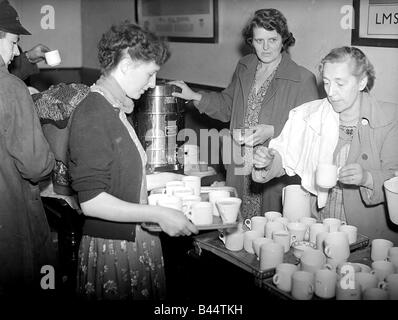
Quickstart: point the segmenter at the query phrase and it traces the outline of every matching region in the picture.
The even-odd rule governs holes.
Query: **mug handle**
[[[347,225],[347,222],[345,221],[341,221],[341,225]]]
[[[332,265],[328,263],[327,263],[323,265],[322,269],[326,269],[330,271],[334,271],[332,270],[334,269]]]
[[[325,255],[329,258],[332,258],[331,251],[331,250],[330,246],[325,246],[324,251]]]
[[[224,246],[226,241],[224,233],[222,232],[220,232],[219,237],[219,238],[224,244]]]
[[[251,229],[251,219],[247,218],[248,219],[245,219],[244,223],[247,228],[249,228],[250,231]]]
[[[380,281],[377,286],[377,288],[387,291],[388,289],[388,283],[384,280],[385,281]]]
[[[273,283],[276,285],[280,284],[279,283],[279,278],[278,274],[275,274],[273,277]]]
[[[290,241],[290,245],[291,245],[295,242],[297,238],[296,235],[291,235]]]

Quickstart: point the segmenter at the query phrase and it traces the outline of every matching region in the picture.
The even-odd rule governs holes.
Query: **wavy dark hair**
[[[127,20],[117,25],[113,25],[108,31],[103,34],[101,39],[98,44],[98,57],[102,72],[103,73],[107,73],[115,67],[121,60],[126,52],[127,52],[133,61],[139,61],[148,62],[153,61],[159,66],[165,63],[170,56],[170,51],[166,40],[150,32],[146,31],[139,26]]]
[[[252,46],[253,30],[255,28],[263,28],[266,30],[271,31],[275,30],[282,38],[282,51],[288,51],[289,47],[295,45],[295,39],[292,33],[288,29],[287,21],[283,14],[278,10],[270,8],[272,9],[262,9],[255,11],[254,15],[247,24],[243,30],[242,34],[245,40],[248,45]]]
[[[325,63],[342,62],[346,61],[350,59],[353,64],[353,75],[360,79],[362,79],[365,75],[367,78],[367,84],[363,90],[363,91],[368,92],[373,88],[375,80],[375,72],[373,64],[369,60],[366,56],[360,49],[354,47],[342,46],[344,47],[333,48],[321,61],[319,67],[319,71],[322,75]]]

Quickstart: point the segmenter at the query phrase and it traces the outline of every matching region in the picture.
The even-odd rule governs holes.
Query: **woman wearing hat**
[[[16,11],[6,0],[0,3],[0,172],[0,192],[1,196],[0,207],[0,294],[8,294],[16,290],[26,292],[30,289],[38,289],[42,291],[40,287],[41,267],[45,265],[54,265],[51,235],[42,204],[37,183],[51,173],[54,165],[54,157],[50,150],[47,142],[43,135],[38,117],[35,112],[34,105],[26,85],[19,79],[9,73],[7,68],[14,57],[20,54],[18,47],[19,35],[27,35],[31,34],[21,25]]]

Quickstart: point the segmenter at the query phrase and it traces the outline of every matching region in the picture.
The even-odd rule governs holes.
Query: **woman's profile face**
[[[149,88],[155,87],[156,83],[156,75],[160,67],[156,63],[152,61],[148,62],[142,61],[133,61],[125,74],[127,82],[125,90],[127,96],[133,99],[139,99],[142,94]]]
[[[255,50],[257,56],[260,61],[264,63],[270,63],[280,58],[282,47],[282,38],[275,30],[269,31],[263,28],[254,27],[253,30],[253,35],[252,44]]]
[[[350,109],[354,106],[359,96],[361,90],[363,90],[366,82],[362,81],[352,73],[353,67],[350,62],[350,60],[339,62],[326,62],[323,67],[323,77],[324,87],[327,97],[333,108],[336,112],[341,113]]]

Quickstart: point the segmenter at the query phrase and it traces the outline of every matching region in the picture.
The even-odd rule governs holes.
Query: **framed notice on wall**
[[[218,39],[218,19],[217,0],[136,0],[136,17],[137,23],[146,29],[162,36],[166,36],[169,41],[180,42],[217,43]]]
[[[352,31],[352,37],[351,41],[352,45],[385,47],[398,47],[398,0],[353,0],[354,16],[355,25]]]

